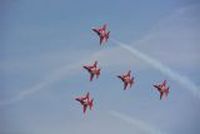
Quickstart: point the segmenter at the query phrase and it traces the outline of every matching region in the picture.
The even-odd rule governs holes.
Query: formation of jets
[[[90,94],[88,91],[87,94],[80,97],[76,97],[75,100],[77,101],[82,105],[83,109],[83,113],[85,114],[88,107],[89,107],[90,110],[92,110],[94,98],[90,98]],[[102,27],[96,28],[92,28],[93,31],[99,36],[100,40],[100,45],[107,42],[109,38],[110,31],[107,31],[107,26],[105,23]],[[126,90],[129,85],[129,88],[131,88],[134,83],[135,83],[133,74],[132,76],[131,74],[131,70],[130,70],[126,73],[121,75],[117,75],[117,79],[118,78],[123,82],[124,86],[124,88],[122,89]],[[90,80],[92,82],[95,75],[97,79],[101,73],[101,68],[97,67],[98,61],[96,61],[92,64],[94,65],[85,65],[82,67],[86,70],[87,70],[90,75],[89,81]],[[164,94],[167,97],[169,93],[169,86],[166,85],[167,81],[165,80],[160,84],[156,84],[152,86],[160,93],[160,101],[162,98]]]

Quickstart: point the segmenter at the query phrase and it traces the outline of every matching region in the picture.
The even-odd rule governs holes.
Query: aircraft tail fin
[[[93,100],[89,101],[88,105],[89,104],[90,111],[91,109],[92,111],[93,103],[94,99],[91,99]]]
[[[134,82],[134,77],[132,77],[130,82],[130,86],[131,88]]]
[[[167,81],[168,80],[164,80],[163,83],[164,87],[166,85]]]
[[[89,98],[89,92],[87,92],[86,97],[88,100]]]
[[[102,28],[104,30],[106,30],[107,24],[104,24]]]
[[[127,74],[127,76],[130,76],[131,74],[131,70],[129,70]]]
[[[95,68],[97,66],[98,62],[99,61],[95,61],[93,65]]]
[[[166,90],[165,94],[166,94],[167,97],[169,93],[169,86]]]
[[[106,41],[107,41],[110,35],[110,31],[108,31],[106,35]]]

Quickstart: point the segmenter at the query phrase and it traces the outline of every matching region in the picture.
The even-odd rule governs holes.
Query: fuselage
[[[96,66],[96,68],[92,68],[88,71],[91,73],[97,75],[99,74],[99,70]]]
[[[101,29],[100,31],[99,29],[99,34],[100,32],[99,36],[103,38],[107,36],[107,32],[105,30]]]

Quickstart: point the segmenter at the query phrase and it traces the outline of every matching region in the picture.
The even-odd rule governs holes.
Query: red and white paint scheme
[[[126,89],[129,84],[130,88],[131,88],[134,83],[134,77],[132,76],[131,78],[131,70],[129,70],[128,73],[127,73],[123,75],[118,75],[117,77],[121,79],[124,84],[124,90],[126,90]]]
[[[93,97],[92,100],[89,95],[90,95],[88,91],[87,94],[84,96],[78,97],[74,99],[79,102],[80,102],[80,103],[83,107],[83,112],[85,115],[88,105],[89,107],[89,109],[92,110],[93,104],[93,99],[94,101]]]
[[[93,31],[99,36],[100,40],[100,45],[103,43],[107,42],[107,41],[109,37],[110,31],[107,32],[107,26],[105,23],[102,27],[98,28],[92,28]]]
[[[153,85],[160,93],[160,100],[161,100],[163,95],[165,94],[166,98],[168,96],[169,92],[169,88],[166,84],[167,82],[165,79],[161,84]]]
[[[90,81],[92,81],[94,76],[96,75],[96,78],[98,78],[100,74],[101,69],[97,67],[98,62],[96,60],[93,65],[84,65],[83,68],[87,70],[90,74]]]

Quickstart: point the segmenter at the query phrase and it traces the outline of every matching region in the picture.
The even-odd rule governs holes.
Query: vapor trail
[[[43,90],[47,88],[47,86],[48,86],[59,80],[60,80],[66,76],[66,75],[70,75],[76,72],[76,69],[77,71],[81,64],[82,63],[74,63],[76,64],[67,65],[57,70],[49,76],[47,77],[39,83],[26,90],[21,92],[17,95],[11,98],[0,102],[0,105],[7,105],[12,104],[19,101],[24,99],[25,97],[33,94],[41,90]]]
[[[122,48],[132,53],[133,55],[147,63],[153,67],[158,70],[162,73],[178,83],[187,89],[191,92],[192,92],[194,96],[198,97],[200,100],[200,92],[198,86],[197,86],[189,79],[185,76],[179,74],[173,70],[169,68],[169,67],[154,59],[138,50],[134,48],[129,46],[129,45],[123,43],[115,40],[111,40]]]
[[[82,64],[87,62],[90,61],[94,62],[93,61],[99,58],[104,57],[104,50],[100,50],[94,53],[89,57],[80,59],[77,63],[69,64],[66,65],[62,67],[57,69],[48,76],[42,80],[38,83],[27,89],[26,89],[15,96],[12,97],[4,100],[2,101],[0,101],[0,106],[7,105],[15,103],[24,99],[28,96],[32,95],[42,90],[44,90],[48,88],[48,86],[49,86],[57,81],[61,80],[65,77],[69,77],[67,76],[74,74],[78,72],[80,72],[81,66]]]
[[[83,63],[85,63],[89,61],[93,61],[99,58],[104,56],[104,50],[101,50],[94,53],[89,57],[81,59],[81,60],[76,63],[70,64],[68,64],[56,70],[51,74],[44,79],[40,81],[42,82],[36,84],[29,88],[24,91],[21,92],[15,96],[5,100],[1,101],[0,102],[0,106],[7,105],[15,103],[24,99],[28,96],[32,95],[42,90],[44,90],[48,88],[48,86],[49,86],[57,81],[62,80],[63,78],[76,73],[80,71],[81,65],[83,65]]]
[[[158,129],[146,123],[141,120],[136,119],[132,117],[130,117],[126,115],[119,113],[115,111],[110,111],[109,114],[112,115],[112,116],[117,118],[127,123],[128,123],[134,127],[132,128],[137,128],[143,132],[147,134],[165,134],[163,133]]]

